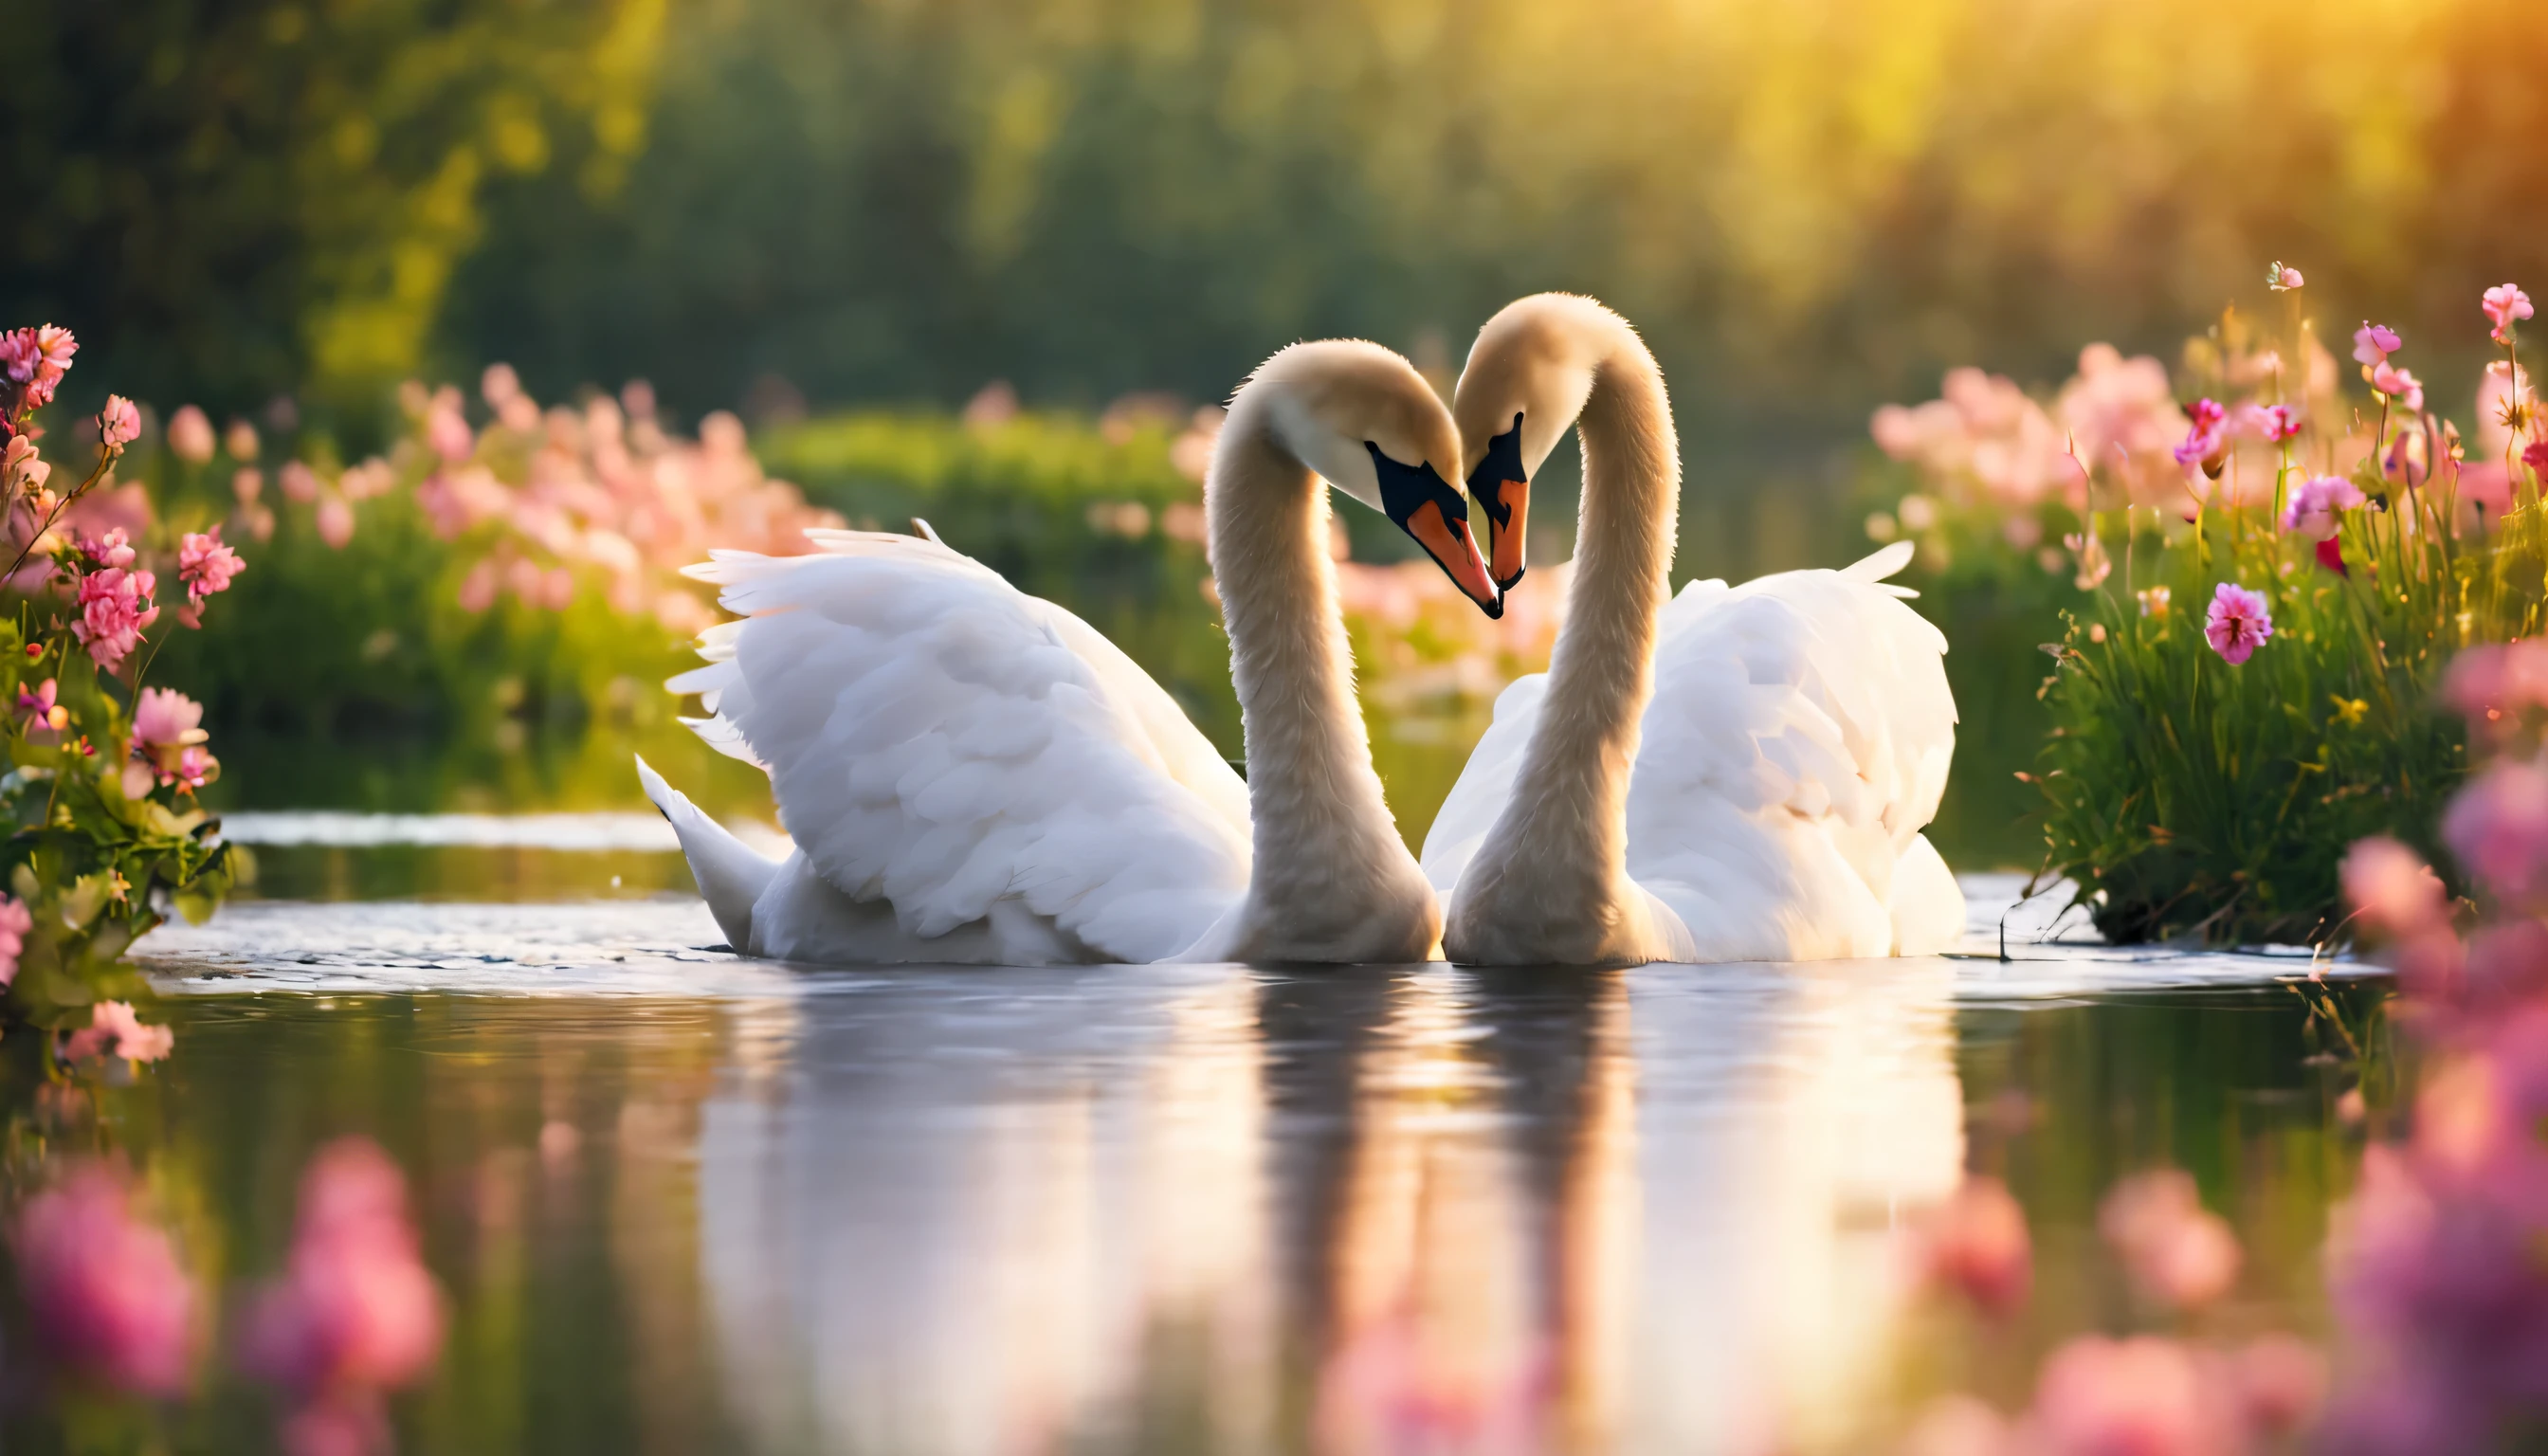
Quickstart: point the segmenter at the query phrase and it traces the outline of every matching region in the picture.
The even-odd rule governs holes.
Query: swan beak
[[[1487,519],[1493,578],[1502,592],[1510,592],[1526,572],[1525,543],[1529,492],[1527,472],[1522,461],[1520,443],[1522,413],[1516,412],[1510,429],[1492,438],[1485,456],[1469,477],[1468,488]]]
[[[1502,596],[1469,527],[1467,501],[1429,464],[1402,465],[1384,454],[1375,443],[1365,442],[1375,466],[1384,512],[1408,533],[1462,592],[1491,618],[1501,618],[1503,608]]]

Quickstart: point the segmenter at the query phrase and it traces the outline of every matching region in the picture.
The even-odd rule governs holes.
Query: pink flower
[[[199,603],[205,598],[228,589],[232,578],[244,569],[244,563],[233,550],[220,539],[221,526],[217,525],[207,532],[186,534],[180,539],[179,574],[193,602]]]
[[[165,1232],[134,1218],[126,1177],[102,1163],[84,1161],[73,1163],[55,1185],[28,1202],[13,1227],[21,1287],[37,1334],[32,1346],[70,1371],[123,1391],[157,1396],[181,1395],[187,1385],[194,1332],[195,1293]]]
[[[493,606],[500,590],[500,581],[497,567],[493,559],[481,559],[465,576],[458,590],[457,598],[463,609],[473,613],[483,612]]]
[[[430,1367],[441,1345],[443,1324],[440,1290],[417,1256],[417,1236],[407,1215],[404,1176],[383,1151],[366,1138],[347,1138],[320,1149],[304,1173],[294,1241],[283,1276],[260,1291],[243,1320],[240,1336],[241,1364],[249,1373],[284,1387],[306,1402],[366,1397],[411,1383]]]
[[[2224,407],[2206,397],[2185,409],[2190,428],[2184,440],[2172,451],[2179,465],[2205,464],[2208,469],[2225,451],[2227,443],[2226,429],[2228,416]]]
[[[2320,566],[2340,576],[2349,576],[2349,571],[2342,556],[2340,542],[2334,535],[2329,535],[2316,542],[2313,555]]]
[[[7,896],[0,896],[0,988],[13,983],[24,949],[24,939],[33,927],[32,913],[23,902]]]
[[[2548,480],[2548,439],[2538,439],[2526,446],[2521,453],[2520,460],[2543,480]]]
[[[2548,708],[2548,639],[2530,638],[2500,645],[2484,645],[2467,649],[2453,658],[2443,680],[2441,695],[2444,702],[2468,720],[2472,730],[2491,737],[2513,728],[2526,713]]]
[[[94,564],[101,567],[130,568],[137,557],[130,542],[128,532],[121,526],[107,531],[102,537],[80,541],[77,548]]]
[[[78,601],[81,615],[71,628],[102,671],[112,672],[137,648],[142,632],[155,621],[159,609],[150,599],[155,587],[154,573],[112,567],[90,573],[80,580]]]
[[[210,460],[218,447],[217,438],[208,418],[200,408],[190,404],[180,408],[170,418],[166,430],[167,446],[183,460],[200,465]]]
[[[2411,412],[2421,411],[2424,403],[2423,388],[2411,371],[2393,366],[2384,360],[2372,367],[2371,384],[2375,391],[2396,401],[2400,407]]]
[[[2111,1190],[2099,1208],[2099,1231],[2124,1258],[2138,1287],[2150,1297],[2180,1310],[2206,1304],[2225,1292],[2234,1277],[2241,1259],[2238,1245],[2226,1221],[2202,1208],[2192,1177],[2179,1169],[2160,1169],[2129,1177]]]
[[[2274,633],[2269,607],[2265,596],[2226,582],[2219,585],[2207,614],[2205,637],[2217,653],[2231,666],[2241,665]]]
[[[2482,298],[2482,310],[2493,325],[2492,336],[2497,342],[2509,344],[2511,340],[2510,328],[2514,320],[2532,318],[2533,306],[2526,294],[2517,285],[2505,284],[2487,289]]]
[[[316,525],[321,540],[332,549],[341,550],[349,543],[354,533],[356,522],[353,508],[340,495],[330,492],[320,498],[316,512]]]
[[[141,1023],[134,1007],[123,1001],[105,1001],[94,1004],[90,1027],[70,1033],[65,1040],[62,1055],[69,1060],[81,1060],[109,1054],[130,1061],[154,1061],[164,1058],[173,1048],[173,1033],[169,1028]]]
[[[471,429],[455,403],[437,403],[428,415],[425,426],[426,443],[443,461],[455,464],[468,459],[474,451],[475,443]]]
[[[1948,1202],[1936,1212],[1925,1230],[1924,1271],[1930,1281],[1955,1287],[1987,1313],[2004,1316],[2022,1304],[2030,1292],[2032,1273],[2031,1240],[2023,1210],[2000,1180],[1968,1175]]]
[[[190,792],[218,774],[218,765],[202,747],[209,735],[200,727],[203,706],[173,689],[144,688],[135,704],[130,755],[136,763],[148,766],[161,784],[177,783]]]
[[[47,679],[33,689],[22,687],[18,695],[17,709],[26,727],[33,731],[47,731],[58,732],[67,726],[69,719],[68,709],[57,702],[57,682],[53,679]]]
[[[2293,489],[2287,501],[2282,523],[2286,531],[2296,531],[2307,527],[2314,533],[2333,529],[2335,511],[2363,506],[2366,499],[2358,488],[2342,477],[2320,476],[2304,481]]]
[[[2442,837],[2461,865],[2502,898],[2526,900],[2548,889],[2548,771],[2528,762],[2508,761],[2494,765],[2453,798],[2442,823]]]
[[[2037,1439],[2028,1446],[2048,1456],[2199,1456],[2217,1449],[2200,1372],[2190,1350],[2174,1341],[2148,1335],[2119,1340],[2087,1334],[2062,1345],[2044,1364],[2028,1425]]]
[[[2355,345],[2353,357],[2364,366],[2375,366],[2384,362],[2389,354],[2398,350],[2402,344],[2400,336],[2385,326],[2370,323],[2366,320],[2354,335]]]
[[[287,500],[299,502],[309,502],[317,500],[320,493],[320,483],[315,471],[305,461],[293,460],[284,464],[279,471],[278,480],[282,493]]]
[[[36,341],[36,330],[29,326],[0,332],[0,369],[12,383],[24,385],[32,381],[43,361],[42,351]]]
[[[2286,292],[2299,290],[2306,285],[2301,271],[2275,262],[2269,270],[2268,281],[2269,291]]]
[[[138,437],[140,427],[138,410],[133,402],[121,396],[110,395],[98,418],[101,442],[108,448],[119,450]]]
[[[2411,849],[2388,836],[2376,836],[2355,842],[2341,864],[2340,877],[2346,898],[2355,906],[2365,924],[2387,935],[2403,937],[2419,933],[2440,924],[2446,908],[2446,891],[2434,871]]]
[[[2262,407],[2257,422],[2257,430],[2267,442],[2278,443],[2294,438],[2302,432],[2304,420],[2291,407],[2284,405]]]
[[[2251,1341],[2236,1354],[2234,1372],[2238,1400],[2247,1428],[2272,1438],[2296,1432],[2314,1416],[2324,1400],[2328,1379],[2326,1358],[2317,1348],[2290,1334],[2269,1334]]]
[[[22,387],[24,404],[39,408],[49,404],[78,347],[71,330],[49,323],[39,327],[19,328],[0,335],[0,368],[4,368],[10,381]]]

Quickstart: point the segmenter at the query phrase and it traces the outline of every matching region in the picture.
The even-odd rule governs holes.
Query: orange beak
[[[1492,618],[1502,617],[1502,599],[1467,522],[1447,520],[1439,505],[1428,500],[1414,509],[1405,527],[1470,599]]]
[[[1525,569],[1525,537],[1529,490],[1527,482],[1507,480],[1502,483],[1498,499],[1507,513],[1508,524],[1500,524],[1492,513],[1488,518],[1494,579],[1508,588],[1520,579]]]

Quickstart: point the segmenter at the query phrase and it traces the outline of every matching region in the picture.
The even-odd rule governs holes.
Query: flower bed
[[[2341,371],[2300,311],[2298,273],[2276,268],[2285,319],[2270,329],[2234,311],[2189,349],[2176,391],[2157,362],[2094,348],[2048,410],[2005,382],[1959,370],[1942,402],[1878,414],[1877,441],[1921,473],[1926,488],[1871,524],[1872,534],[1911,533],[1932,576],[1947,577],[1960,556],[1991,555],[2070,591],[2058,622],[2046,621],[2054,670],[2039,688],[2048,730],[2035,770],[2017,775],[2035,789],[2046,872],[2074,882],[2102,932],[2112,940],[2316,941],[2343,935],[2335,866],[2348,843],[2384,831],[2431,851],[2442,804],[2467,771],[2462,730],[2434,699],[2444,665],[2461,648],[2538,631],[2548,547],[2540,517],[2536,411],[2511,332],[2529,306],[2516,289],[2490,293],[2485,311],[2506,355],[2485,374],[2470,436],[2432,410],[2392,330],[2364,323],[2353,344],[2368,398],[2346,399]]]

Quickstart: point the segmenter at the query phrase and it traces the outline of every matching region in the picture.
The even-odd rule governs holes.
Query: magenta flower
[[[2183,442],[2174,448],[2173,455],[2179,464],[2189,466],[2202,462],[2208,470],[2227,448],[2227,411],[2215,401],[2205,397],[2186,409],[2190,429]]]
[[[24,949],[24,939],[33,929],[32,913],[22,901],[0,894],[0,988],[13,983]]]
[[[2294,438],[2303,431],[2303,418],[2287,405],[2276,405],[2263,408],[2258,430],[2268,442],[2279,443]]]
[[[2504,284],[2488,289],[2483,296],[2481,308],[2493,325],[2492,336],[2498,343],[2512,343],[2510,328],[2514,320],[2532,318],[2534,307],[2525,292],[2516,285]]]
[[[2304,287],[2305,281],[2301,271],[2275,262],[2269,270],[2269,290],[2276,292],[2296,291]]]
[[[2400,407],[2411,412],[2421,411],[2424,402],[2423,389],[2419,381],[2408,370],[2390,365],[2385,359],[2372,367],[2370,383],[2375,391],[2396,401]]]
[[[2402,345],[2402,340],[2396,332],[2384,326],[2371,323],[2366,320],[2354,335],[2355,345],[2353,357],[2364,366],[2376,366],[2384,362],[2389,354],[2398,350]]]
[[[245,568],[235,551],[221,540],[221,527],[217,525],[207,532],[186,534],[181,538],[179,556],[179,577],[188,590],[191,603],[199,606],[205,597],[227,590],[232,578]]]
[[[195,1330],[195,1293],[165,1232],[134,1217],[127,1178],[104,1164],[86,1160],[71,1165],[57,1184],[30,1200],[13,1228],[22,1291],[36,1331],[30,1352],[41,1352],[71,1372],[123,1391],[157,1396],[178,1396],[187,1386]]]
[[[142,634],[155,620],[159,610],[151,598],[156,586],[154,573],[108,567],[80,578],[78,599],[81,617],[72,624],[72,631],[102,671],[112,672],[137,648]]]
[[[136,1062],[156,1061],[168,1055],[173,1048],[173,1030],[140,1022],[134,1007],[123,1001],[105,1001],[94,1004],[90,1026],[67,1035],[60,1055],[72,1061],[107,1055]]]
[[[137,437],[140,429],[138,410],[133,402],[119,395],[110,395],[98,418],[101,441],[106,448],[119,451]]]
[[[43,352],[38,344],[34,328],[23,327],[0,332],[0,372],[5,372],[9,381],[22,386],[32,381],[43,362]]]
[[[180,408],[169,419],[166,432],[167,446],[183,460],[199,465],[209,461],[216,452],[218,441],[209,419],[200,408],[190,404]]]
[[[2335,511],[2360,507],[2367,498],[2349,480],[2334,476],[2320,476],[2304,481],[2292,490],[2281,521],[2285,531],[2296,531],[2308,527],[2314,534],[2333,528]]]
[[[24,725],[31,731],[59,731],[68,725],[69,716],[67,708],[57,702],[57,682],[53,679],[47,679],[33,689],[22,687],[18,695],[17,709]]]
[[[2266,596],[2226,582],[2219,585],[2207,614],[2205,637],[2217,653],[2231,666],[2242,665],[2274,632]]]
[[[2544,480],[2548,480],[2548,439],[2538,439],[2523,448],[2520,457],[2521,461]]]
[[[295,1236],[284,1274],[257,1294],[240,1325],[240,1363],[249,1373],[285,1388],[301,1405],[286,1426],[287,1444],[296,1451],[323,1446],[306,1435],[373,1428],[382,1393],[413,1382],[431,1366],[442,1344],[443,1316],[440,1290],[417,1256],[417,1237],[407,1214],[405,1180],[396,1165],[369,1139],[346,1138],[319,1150],[303,1175]]]
[[[2548,772],[2531,763],[2508,761],[2491,767],[2454,798],[2443,820],[2442,837],[2460,864],[2501,897],[2525,900],[2548,889]]]

